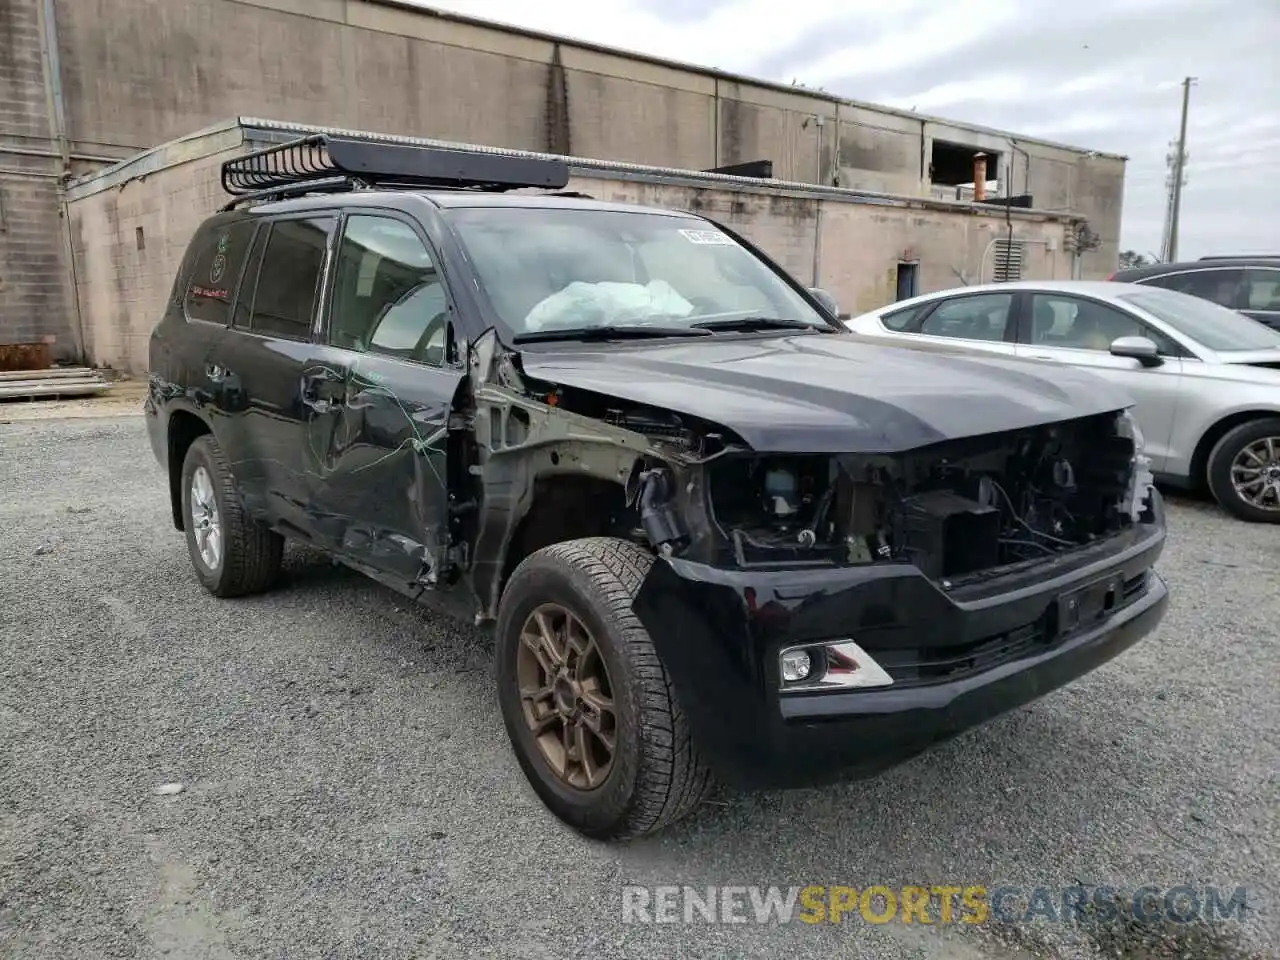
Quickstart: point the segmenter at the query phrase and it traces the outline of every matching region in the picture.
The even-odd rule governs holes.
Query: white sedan
[[[1280,523],[1280,332],[1244,315],[1196,297],[1150,286],[1098,281],[1025,281],[956,288],[901,301],[845,321],[850,331],[869,339],[922,350],[992,353],[1040,363],[1064,363],[1087,369],[1129,390],[1156,477],[1174,486],[1209,489],[1223,507],[1242,520]]]

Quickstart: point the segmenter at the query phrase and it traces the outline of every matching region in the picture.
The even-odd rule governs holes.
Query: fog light
[[[793,682],[802,681],[809,677],[812,667],[811,658],[806,650],[792,650],[784,653],[781,658],[781,667],[782,677],[785,682]]]

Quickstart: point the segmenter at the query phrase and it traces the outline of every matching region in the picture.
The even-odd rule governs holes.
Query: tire
[[[1276,453],[1280,455],[1280,418],[1267,418],[1248,421],[1228,431],[1213,447],[1207,461],[1207,477],[1209,488],[1217,502],[1230,514],[1245,521],[1264,523],[1280,523],[1280,502],[1275,503],[1275,509],[1265,509],[1250,502],[1235,490],[1231,475],[1232,464],[1250,444],[1273,437]],[[1273,465],[1280,477],[1280,461]]]
[[[655,558],[637,545],[617,539],[593,538],[558,543],[533,553],[519,564],[505,588],[496,624],[496,655],[499,704],[518,761],[541,800],[557,817],[586,836],[601,840],[624,840],[658,832],[696,808],[712,789],[712,776],[699,757],[669,677],[643,624],[632,610],[633,599]],[[572,615],[586,628],[605,668],[613,707],[614,751],[606,776],[594,787],[572,786],[557,772],[532,732],[521,693],[522,631],[531,616],[550,603]]]
[[[218,597],[236,597],[263,591],[274,582],[280,571],[283,552],[283,538],[245,513],[233,477],[219,446],[211,435],[203,435],[195,440],[188,449],[182,467],[180,491],[186,541],[192,564],[198,578],[207,590]],[[192,511],[193,482],[201,469],[208,480],[221,539],[218,555],[212,563],[202,553],[197,529],[199,524]]]

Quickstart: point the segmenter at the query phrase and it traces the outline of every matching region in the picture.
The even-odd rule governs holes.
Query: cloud
[[[576,38],[786,83],[795,80],[845,96],[1128,156],[1121,245],[1143,251],[1158,250],[1166,202],[1166,156],[1177,133],[1183,76],[1199,78],[1192,91],[1180,250],[1186,258],[1217,252],[1276,250],[1280,206],[1280,76],[1275,47],[1280,34],[1280,4],[1275,0],[1122,0],[1090,3],[1049,0],[896,0],[797,0],[781,6],[774,0],[563,0],[534,5],[517,0],[430,0],[434,6]]]

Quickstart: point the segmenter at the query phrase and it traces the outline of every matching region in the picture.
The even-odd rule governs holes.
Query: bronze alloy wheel
[[[535,608],[522,627],[516,661],[516,674],[525,722],[546,763],[565,784],[579,790],[592,790],[604,783],[612,767],[617,743],[617,724],[608,672],[593,635],[578,617],[559,604],[547,603]]]

